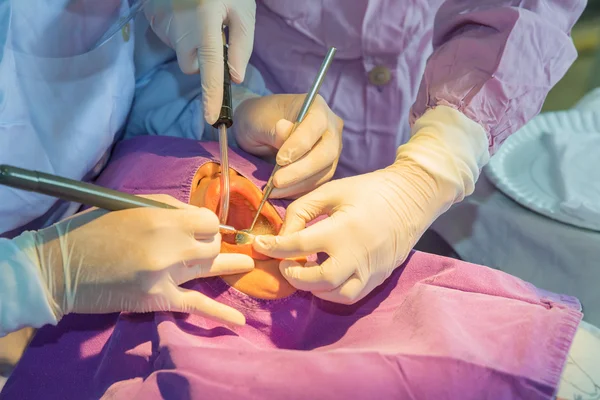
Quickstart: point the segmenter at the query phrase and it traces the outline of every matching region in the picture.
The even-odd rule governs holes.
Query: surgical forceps
[[[221,165],[220,188],[220,198],[219,217],[221,224],[226,224],[228,218],[230,199],[230,183],[228,153],[228,144],[227,129],[233,125],[233,117],[232,100],[230,71],[228,65],[228,48],[224,31],[223,32],[224,79],[223,88],[223,93],[222,104],[219,116],[217,120],[212,126],[218,130],[218,135],[220,154]],[[197,53],[199,65],[200,65],[200,52]]]
[[[293,134],[299,124],[303,121],[307,114],[316,97],[335,54],[337,50],[335,47],[331,47],[327,53],[315,79],[309,91],[306,96],[297,116],[296,121],[292,127],[290,136]],[[260,214],[274,187],[273,179],[275,174],[281,166],[276,164],[265,187],[263,195],[255,216],[249,229],[242,230],[242,232],[249,233],[253,230]]]

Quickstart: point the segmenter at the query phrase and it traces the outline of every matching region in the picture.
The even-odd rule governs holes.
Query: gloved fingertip
[[[286,182],[281,178],[281,171],[277,171],[274,176],[273,179],[273,184],[275,188],[281,189],[283,184]]]
[[[198,74],[199,72],[199,66],[197,57],[193,57],[188,54],[185,54],[178,52],[177,57],[178,64],[182,72],[187,75]]]
[[[296,261],[292,260],[283,260],[280,262],[279,269],[281,274],[291,285],[297,289],[305,290],[305,285],[302,287],[298,287],[298,284],[301,280],[301,275],[299,270],[304,268],[301,264]]]
[[[294,123],[286,119],[279,119],[275,125],[275,130],[276,136],[280,141],[280,145],[276,147],[280,148],[283,144],[289,137],[291,135]]]
[[[240,312],[236,310],[236,311],[231,313],[231,316],[227,316],[229,317],[226,323],[227,326],[244,326],[246,323],[246,319],[244,315]]]
[[[289,151],[280,152],[277,155],[276,159],[276,163],[281,166],[285,166],[290,164],[292,159],[291,155]]]
[[[288,189],[296,183],[300,179],[297,175],[295,176],[288,171],[284,170],[279,170],[275,175],[273,181],[275,188],[282,190]],[[290,191],[287,190],[286,196],[289,196]]]
[[[234,83],[239,84],[240,84],[244,81],[245,75],[245,69],[238,71],[233,65],[229,64],[229,68],[231,79]]]
[[[285,262],[288,260],[284,260],[280,262],[279,266],[279,270],[281,274],[285,279],[289,281],[290,277],[289,271],[290,265]]]
[[[281,150],[277,153],[276,160],[277,164],[283,167],[291,164],[296,161],[297,161],[298,157],[295,155],[295,151],[293,149],[289,148],[291,146],[286,146]]]
[[[212,109],[209,99],[203,95],[204,113],[204,117],[206,121],[209,125],[211,125],[215,124],[218,118],[218,112]]]
[[[269,197],[269,199],[280,199],[285,198],[285,191],[276,187],[275,187],[271,193]]]
[[[232,309],[227,312],[226,316],[222,314],[217,317],[212,317],[213,320],[220,323],[226,327],[232,329],[236,327],[244,326],[246,323],[246,318],[242,313],[234,309]]]
[[[280,272],[284,275],[289,277],[290,275],[291,277],[291,269],[299,265],[298,264],[297,262],[292,260],[282,260],[279,265]]]
[[[255,267],[255,263],[253,258],[247,255],[241,254],[239,255],[243,257],[240,257],[238,261],[239,262],[238,269],[241,273],[245,272],[249,272],[253,270]]]
[[[275,139],[277,143],[275,143],[275,147],[280,149],[277,154],[276,161],[278,165],[284,166],[290,164],[294,161],[294,157],[293,146],[286,142],[289,138],[291,134],[294,125],[292,122],[285,119],[280,119],[275,126],[275,133],[276,131]]]
[[[189,71],[191,71],[187,74],[197,74],[200,72],[199,65],[199,61],[197,57],[192,57],[190,62],[189,65]]]
[[[261,251],[267,251],[271,250],[274,246],[276,242],[276,240],[275,236],[271,235],[262,235],[260,236],[256,236],[252,245],[254,249],[260,252]]]

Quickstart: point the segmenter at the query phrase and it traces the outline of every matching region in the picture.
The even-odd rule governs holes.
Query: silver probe
[[[306,96],[297,116],[296,121],[292,127],[290,135],[292,135],[299,124],[303,121],[315,99],[323,82],[327,72],[332,62],[337,49],[335,47],[331,47],[328,51],[320,67],[317,75],[309,91]],[[249,229],[242,230],[236,237],[236,242],[242,243],[249,238],[248,234],[250,234],[254,228],[260,214],[274,187],[273,179],[276,172],[280,169],[280,165],[276,164],[265,187],[263,195],[255,216]]]

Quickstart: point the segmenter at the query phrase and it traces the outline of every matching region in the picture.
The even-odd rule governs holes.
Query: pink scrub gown
[[[484,127],[488,133],[492,154],[505,139],[538,113],[550,88],[562,77],[577,56],[569,31],[585,8],[586,0],[492,0],[488,1],[474,0],[258,0],[254,52],[251,62],[261,71],[269,89],[277,93],[306,93],[329,46],[337,46],[338,52],[320,92],[330,106],[344,121],[343,151],[337,170],[337,177],[366,173],[390,165],[394,160],[397,147],[409,139],[411,123],[429,108],[440,104],[454,107]]]

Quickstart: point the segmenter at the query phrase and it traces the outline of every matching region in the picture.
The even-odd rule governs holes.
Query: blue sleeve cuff
[[[52,309],[47,288],[44,283],[38,266],[37,257],[33,232],[25,232],[13,240],[0,238],[0,337],[27,326],[38,328],[48,324],[56,324],[58,320]]]

